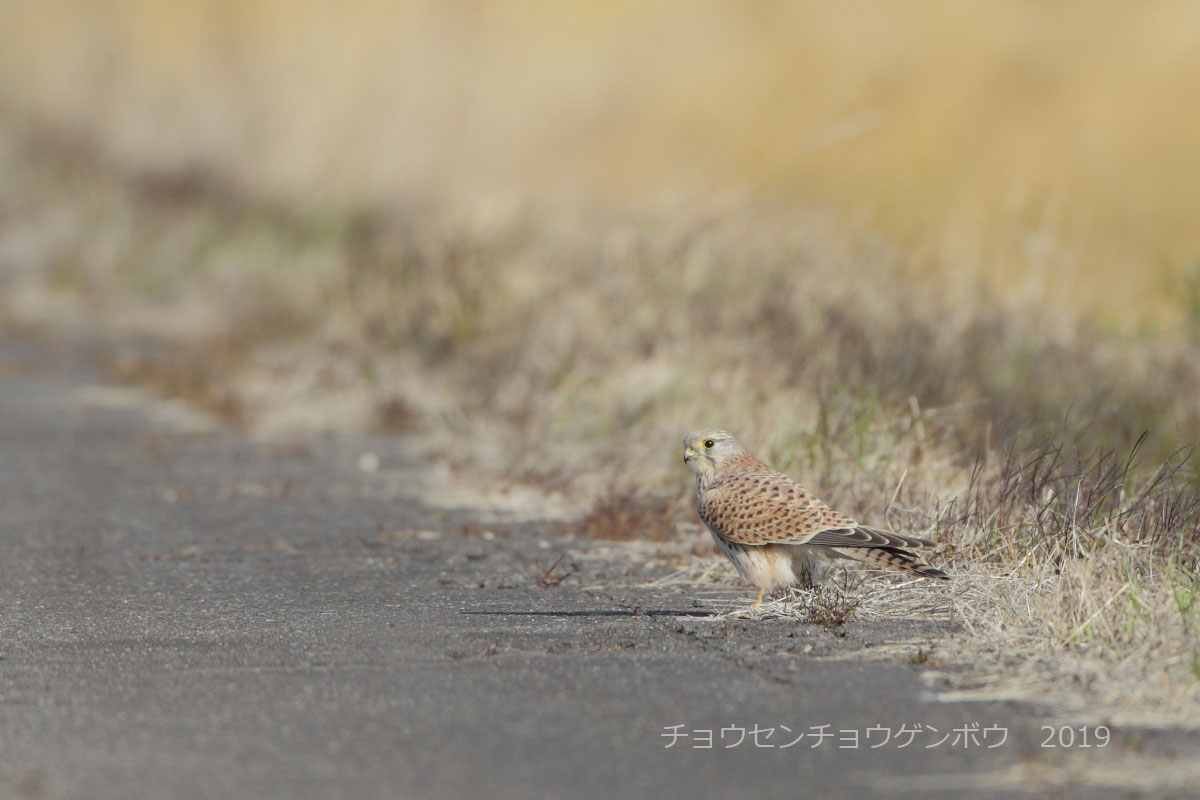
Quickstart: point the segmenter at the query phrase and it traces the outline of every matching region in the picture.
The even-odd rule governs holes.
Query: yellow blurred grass
[[[1180,2],[946,3],[651,3],[317,2],[176,0],[169,5],[145,0],[9,2],[0,36],[0,96],[9,112],[86,139],[115,160],[138,169],[204,171],[256,193],[324,207],[433,202],[467,209],[589,207],[598,202],[681,204],[719,192],[827,208],[896,240],[928,274],[983,276],[1017,302],[1071,303],[1123,328],[1178,319],[1171,277],[1190,279],[1199,258],[1200,109],[1193,84],[1200,71],[1200,7]]]

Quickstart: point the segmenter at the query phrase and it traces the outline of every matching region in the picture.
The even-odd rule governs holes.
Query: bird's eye
[[[710,449],[715,446],[715,442],[711,439],[706,439],[703,444],[706,449]]]

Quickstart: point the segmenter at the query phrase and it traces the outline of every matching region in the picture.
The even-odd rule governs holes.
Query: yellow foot
[[[764,588],[759,588],[757,596],[752,608],[755,612],[761,608],[764,592]]]

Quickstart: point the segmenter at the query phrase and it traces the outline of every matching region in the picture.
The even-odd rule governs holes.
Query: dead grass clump
[[[263,299],[245,301],[237,312],[229,311],[230,321],[228,328],[216,334],[185,342],[169,342],[156,338],[144,339],[106,359],[104,369],[114,379],[147,387],[164,396],[183,400],[209,412],[235,427],[245,427],[256,419],[239,381],[239,375],[248,370],[257,350],[275,342],[296,337],[313,326],[301,311],[284,303]]]
[[[577,570],[573,565],[569,565],[560,571],[559,567],[565,556],[561,556],[548,567],[543,569],[539,566],[535,568],[534,582],[540,588],[553,588],[560,585]]]
[[[1140,438],[1125,454],[1060,446],[1011,448],[994,468],[977,468],[969,490],[940,510],[939,535],[952,543],[955,615],[971,630],[973,647],[953,646],[959,659],[971,648],[977,663],[994,672],[974,688],[998,696],[1037,697],[1075,709],[1098,703],[1165,719],[1189,715],[1200,700],[1200,645],[1194,633],[1198,623],[1195,599],[1200,578],[1200,503],[1186,450],[1158,466],[1142,463]]]
[[[381,400],[376,404],[374,425],[380,430],[394,433],[407,431],[411,431],[419,425],[421,416],[418,410],[413,407],[411,403],[402,397],[389,397]]]
[[[679,515],[677,499],[654,495],[646,496],[622,492],[612,492],[600,499],[579,525],[582,533],[588,537],[604,540],[639,540],[659,542],[677,539],[677,523]]]
[[[1184,569],[1194,568],[1200,555],[1200,498],[1190,466],[1191,448],[1178,451],[1157,467],[1147,468],[1140,453],[1147,436],[1142,434],[1123,455],[1108,449],[1083,450],[1063,443],[1007,448],[998,467],[985,474],[977,469],[967,492],[949,502],[940,515],[939,534],[955,542],[955,546],[965,557],[1015,564],[1031,559],[1061,567],[1066,559],[1087,559],[1104,551],[1105,547],[1150,548],[1155,555]]]
[[[819,625],[829,631],[834,631],[844,626],[854,618],[861,603],[856,597],[845,590],[845,586],[835,582],[824,582],[816,591],[805,594],[801,607],[802,617],[810,623]]]
[[[231,375],[243,364],[244,352],[220,340],[214,342],[164,351],[160,348],[146,349],[140,352],[126,351],[106,360],[104,367],[106,373],[115,380],[147,387],[163,396],[180,399],[213,414],[234,427],[243,427],[249,422],[245,407],[231,381]]]

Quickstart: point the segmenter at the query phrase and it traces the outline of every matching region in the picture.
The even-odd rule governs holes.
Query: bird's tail
[[[869,563],[886,569],[908,573],[930,578],[949,579],[949,575],[945,572],[922,562],[918,557],[902,549],[886,547],[868,547],[864,548],[831,548],[841,556]]]

